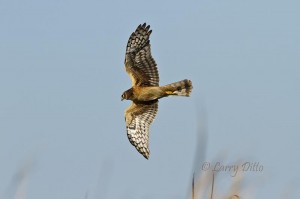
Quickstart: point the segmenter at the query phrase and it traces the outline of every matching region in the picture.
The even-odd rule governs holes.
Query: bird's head
[[[126,90],[128,91],[123,92],[123,94],[121,96],[121,101],[126,100],[131,100],[133,96],[133,92],[132,88],[130,89]]]

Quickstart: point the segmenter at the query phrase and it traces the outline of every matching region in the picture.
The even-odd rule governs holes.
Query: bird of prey
[[[145,22],[143,25],[139,25],[135,31],[130,36],[127,44],[125,58],[125,68],[132,81],[132,87],[124,92],[121,97],[121,100],[131,100],[132,104],[125,110],[125,117],[127,133],[128,138],[131,144],[148,160],[150,152],[149,149],[149,128],[157,113],[158,107],[158,99],[169,96],[189,96],[192,89],[192,82],[186,79],[177,82],[162,86],[159,86],[159,74],[157,69],[157,65],[151,54],[150,43],[149,37],[152,31],[149,25],[147,26]]]

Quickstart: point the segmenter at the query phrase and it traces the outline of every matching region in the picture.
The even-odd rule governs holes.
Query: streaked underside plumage
[[[136,31],[132,33],[128,41],[126,49],[125,64],[126,72],[130,75],[132,82],[132,86],[159,86],[159,76],[155,61],[152,57],[151,52],[150,42],[149,38],[152,31],[149,25],[147,27],[145,23],[137,27]]]
[[[126,71],[131,78],[132,82],[132,86],[159,86],[159,77],[158,70],[156,66],[157,65],[151,54],[151,50],[149,37],[152,31],[149,25],[147,27],[145,23],[143,25],[139,25],[135,31],[131,35],[128,41],[126,49],[125,62],[125,67]],[[158,106],[158,100],[148,103],[139,103],[133,102],[130,107],[126,110],[125,114],[127,134],[129,139],[131,143],[145,158],[149,159],[149,128],[155,117],[157,112]]]
[[[149,128],[155,117],[157,113],[158,107],[158,100],[153,100],[155,101],[150,101],[146,103],[144,103],[138,104],[133,102],[130,107],[126,110],[125,119],[126,123],[127,135],[130,142],[144,157],[148,159],[150,154],[149,147]]]
[[[186,79],[163,86],[159,86],[159,75],[156,63],[151,54],[150,40],[149,39],[151,33],[150,26],[145,24],[139,25],[135,31],[131,34],[127,44],[125,58],[125,68],[132,81],[132,87],[123,93],[121,97],[122,99],[131,100],[134,102],[125,110],[125,115],[127,135],[130,142],[144,157],[148,159],[150,154],[149,147],[149,129],[157,113],[158,107],[158,99],[172,95],[183,96],[189,96],[192,89],[192,82]]]

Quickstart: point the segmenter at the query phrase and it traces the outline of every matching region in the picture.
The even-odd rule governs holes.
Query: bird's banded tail
[[[185,79],[185,80],[180,81],[163,86],[161,88],[165,93],[167,96],[170,95],[185,96],[189,96],[192,90],[192,84],[191,80],[189,80]]]

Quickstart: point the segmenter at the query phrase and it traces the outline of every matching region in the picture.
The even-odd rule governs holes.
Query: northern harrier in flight
[[[132,88],[129,89],[122,94],[121,99],[132,100],[132,104],[125,110],[125,116],[127,135],[131,144],[147,159],[149,158],[149,128],[157,113],[158,107],[158,99],[169,96],[189,96],[192,89],[192,82],[187,79],[163,86],[159,86],[159,75],[156,62],[151,55],[150,42],[149,38],[152,31],[149,25],[147,27],[145,22],[143,25],[139,25],[129,38],[126,49],[125,62],[125,68],[132,81]]]

